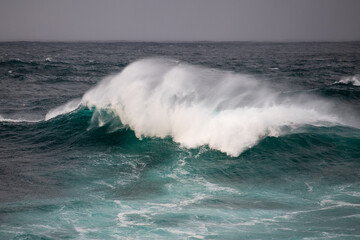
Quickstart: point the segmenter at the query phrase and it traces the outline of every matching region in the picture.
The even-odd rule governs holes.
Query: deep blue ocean
[[[94,42],[2,42],[0,49],[0,239],[360,239],[360,42],[318,43],[189,42],[184,43]]]

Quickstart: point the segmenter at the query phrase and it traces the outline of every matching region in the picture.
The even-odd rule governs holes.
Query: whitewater
[[[324,100],[316,99],[310,95],[303,95],[283,96],[270,88],[266,83],[251,76],[195,66],[168,59],[157,59],[140,60],[130,64],[119,74],[107,77],[94,88],[85,93],[81,100],[76,99],[69,102],[48,112],[44,119],[48,120],[62,114],[73,111],[82,105],[95,110],[91,123],[101,127],[114,119],[108,116],[112,114],[118,117],[123,125],[133,130],[138,138],[148,137],[171,138],[185,147],[196,148],[205,145],[233,156],[237,156],[243,151],[254,145],[261,139],[267,136],[278,136],[307,124],[321,126],[328,126],[342,123],[341,119],[332,112],[334,107]]]

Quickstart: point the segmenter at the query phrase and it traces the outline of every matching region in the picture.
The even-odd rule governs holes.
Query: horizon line
[[[360,38],[359,40],[0,40],[0,43],[23,42],[29,42],[52,43],[114,43],[118,42],[129,43],[328,43],[351,42],[360,42]]]

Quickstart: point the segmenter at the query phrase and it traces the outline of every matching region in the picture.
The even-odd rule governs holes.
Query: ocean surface
[[[214,43],[210,42],[180,43],[102,42],[2,42],[0,49],[0,239],[360,239],[360,42],[328,43],[262,43],[240,42]]]

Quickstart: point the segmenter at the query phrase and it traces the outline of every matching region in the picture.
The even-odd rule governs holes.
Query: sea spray
[[[152,58],[137,61],[126,67],[121,73],[106,78],[82,97],[82,104],[97,111],[109,111],[114,113],[120,120],[122,124],[131,128],[138,138],[149,137],[156,137],[163,138],[169,136],[175,141],[186,147],[191,148],[207,145],[211,148],[219,150],[232,156],[236,156],[246,149],[254,145],[265,136],[278,136],[285,133],[284,127],[295,128],[304,124],[319,125],[327,125],[341,122],[339,118],[330,113],[330,104],[324,101],[316,100],[302,96],[283,96],[273,90],[263,82],[251,76],[190,65],[167,59],[156,59]],[[110,119],[105,120],[95,120],[102,125]],[[50,112],[47,116],[53,116]],[[101,117],[101,113],[95,116]]]
[[[73,100],[72,100],[63,105],[62,105],[50,110],[46,115],[45,118],[46,121],[51,119],[57,116],[69,113],[75,110],[80,107],[81,103],[81,99],[75,99]]]

